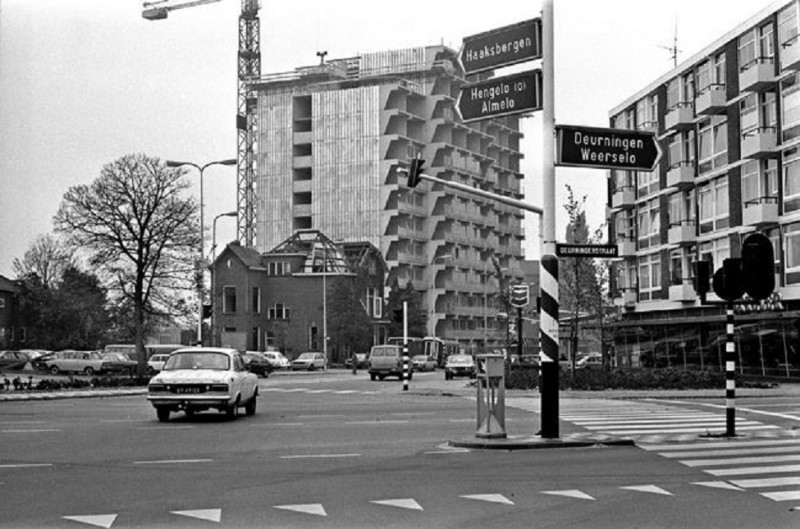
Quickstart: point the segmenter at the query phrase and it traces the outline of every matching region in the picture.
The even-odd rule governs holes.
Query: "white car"
[[[152,374],[159,372],[163,369],[164,364],[168,358],[170,354],[155,354],[151,356],[147,363],[148,365],[148,369]]]
[[[287,369],[290,367],[290,363],[288,359],[281,353],[276,351],[266,351],[261,353],[273,367],[275,369]]]
[[[435,370],[436,366],[435,360],[433,356],[423,355],[417,355],[412,358],[412,363],[414,371],[431,371]]]
[[[304,352],[291,363],[291,370],[302,370],[313,371],[317,369],[321,369],[323,370],[327,369],[327,362],[324,354],[320,352]]]
[[[238,409],[243,406],[247,415],[253,415],[256,411],[256,405],[258,394],[258,376],[248,371],[239,353],[235,349],[202,347],[180,349],[172,353],[164,364],[162,371],[150,380],[148,388],[148,399],[155,409],[159,421],[167,422],[171,412],[185,411],[188,415],[209,409],[215,409],[226,414],[231,420],[238,416]]]

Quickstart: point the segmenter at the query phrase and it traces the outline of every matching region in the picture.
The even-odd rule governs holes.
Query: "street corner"
[[[538,435],[523,435],[500,437],[474,437],[447,441],[449,446],[457,448],[507,450],[551,449],[564,448],[579,448],[625,446],[636,446],[633,438],[577,433],[555,438],[545,438]]]

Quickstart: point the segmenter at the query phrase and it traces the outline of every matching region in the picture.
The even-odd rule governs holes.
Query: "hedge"
[[[561,389],[589,390],[622,389],[717,389],[725,387],[725,373],[705,370],[687,371],[682,369],[666,368],[664,369],[615,369],[608,372],[594,369],[576,370],[572,375],[567,371],[561,371],[559,377],[559,385]],[[510,389],[533,389],[539,387],[539,370],[537,366],[512,368],[506,381],[506,387]]]

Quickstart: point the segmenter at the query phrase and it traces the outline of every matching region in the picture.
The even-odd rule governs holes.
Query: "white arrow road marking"
[[[203,510],[170,511],[172,514],[216,522],[221,522],[221,509],[205,509]]]
[[[631,486],[619,487],[622,489],[651,493],[672,496],[673,494],[661,488],[654,485],[643,485],[641,486]]]
[[[571,490],[549,491],[540,491],[544,494],[562,496],[595,501],[595,498],[577,489]]]
[[[106,515],[95,515],[73,516],[64,516],[63,518],[65,519],[99,527],[110,528],[113,524],[117,516],[116,514],[108,514]]]
[[[414,499],[410,498],[404,499],[380,500],[374,500],[370,502],[381,505],[391,506],[414,510],[418,510],[422,511],[423,509]]]
[[[694,482],[691,484],[713,488],[727,489],[730,490],[743,491],[745,490],[727,482],[723,481],[711,481],[707,482]]]
[[[514,503],[502,495],[498,494],[478,494],[476,495],[462,495],[461,498],[471,499],[489,502],[506,504],[510,505],[514,505]]]
[[[321,516],[328,516],[324,508],[321,504],[298,504],[296,505],[282,505],[274,506],[274,508],[298,512],[307,514],[311,514]]]

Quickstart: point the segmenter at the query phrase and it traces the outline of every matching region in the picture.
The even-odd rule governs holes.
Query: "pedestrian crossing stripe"
[[[711,481],[709,482],[695,482],[691,484],[712,488],[716,488],[730,490],[740,491],[744,492],[746,490],[727,482],[723,481]]]
[[[402,508],[413,510],[418,510],[422,511],[423,509],[421,505],[411,498],[407,498],[403,499],[375,500],[370,502],[380,505],[392,506]]]
[[[324,508],[321,504],[298,504],[294,505],[278,505],[273,508],[279,509],[314,515],[326,517],[327,514]]]
[[[201,510],[170,511],[173,514],[183,516],[210,521],[217,522],[221,522],[221,509],[205,509]]]
[[[619,487],[625,490],[629,490],[636,491],[658,494],[672,496],[673,494],[655,485],[643,485],[639,486],[629,486]]]
[[[118,515],[116,514],[105,514],[103,515],[93,515],[71,516],[64,516],[63,519],[69,520],[81,523],[98,527],[102,527],[107,529],[111,528]]]
[[[541,491],[542,494],[562,496],[580,499],[595,501],[595,498],[577,489],[572,490],[545,491]]]
[[[477,494],[475,495],[465,495],[459,496],[463,498],[484,501],[494,503],[499,503],[503,504],[514,505],[515,504],[504,496],[499,494]]]

